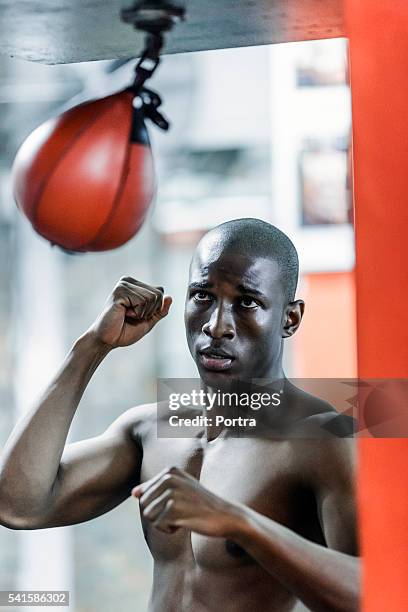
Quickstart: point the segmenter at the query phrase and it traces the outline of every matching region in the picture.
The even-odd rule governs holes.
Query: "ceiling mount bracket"
[[[142,30],[155,35],[160,35],[164,32],[171,30],[173,26],[184,19],[185,13],[185,7],[179,2],[168,0],[138,0],[129,8],[122,9],[121,14],[122,21],[133,25],[135,29]]]

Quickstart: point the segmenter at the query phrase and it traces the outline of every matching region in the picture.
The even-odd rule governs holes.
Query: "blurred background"
[[[10,168],[18,146],[33,128],[66,106],[116,91],[131,82],[134,62],[109,61],[55,66],[46,66],[0,57],[0,344],[0,447],[4,444],[17,418],[35,402],[76,338],[91,324],[117,280],[124,274],[163,287],[175,300],[168,318],[136,346],[113,352],[96,372],[75,417],[68,442],[99,435],[122,412],[134,405],[155,400],[157,377],[193,377],[197,374],[184,337],[183,311],[189,261],[197,241],[209,228],[229,219],[251,216],[270,221],[288,234],[298,249],[302,274],[296,296],[306,301],[306,311],[300,331],[286,343],[285,370],[289,377],[352,377],[356,375],[353,267],[354,261],[349,144],[351,123],[346,39],[329,40],[166,56],[151,83],[164,97],[163,111],[173,124],[169,134],[150,128],[159,182],[158,198],[142,231],[127,245],[113,252],[72,256],[66,254],[39,238],[15,208],[10,185]],[[146,610],[151,581],[152,563],[141,532],[136,501],[130,499],[106,515],[77,526],[31,532],[9,530],[0,526],[0,589],[70,589],[70,610],[78,612]]]

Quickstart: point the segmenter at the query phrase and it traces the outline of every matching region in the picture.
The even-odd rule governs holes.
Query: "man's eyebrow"
[[[199,282],[193,282],[189,283],[189,288],[205,289],[214,287],[213,286],[213,284],[206,281],[203,281]]]
[[[243,285],[242,283],[237,286],[237,289],[242,293],[248,293],[253,294],[266,299],[267,297],[265,294],[258,290],[254,288],[247,285]]]

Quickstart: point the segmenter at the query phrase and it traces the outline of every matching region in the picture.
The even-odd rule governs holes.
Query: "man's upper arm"
[[[65,445],[53,491],[50,511],[41,517],[38,528],[55,527],[83,522],[104,514],[124,501],[130,494],[132,486],[139,484],[142,451],[132,434],[135,422],[143,411],[143,406],[130,409],[118,417],[101,435]]]
[[[319,451],[318,466],[316,466],[315,489],[320,522],[328,547],[344,553],[354,555],[358,555],[356,503],[355,497],[356,481],[356,456],[355,439],[338,439],[331,439],[319,440],[316,445]]]

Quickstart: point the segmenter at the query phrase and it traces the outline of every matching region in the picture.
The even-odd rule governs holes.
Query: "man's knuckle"
[[[140,498],[139,503],[141,509],[144,510],[148,505],[148,500],[146,499]]]
[[[169,511],[173,509],[174,509],[176,501],[173,496],[166,502],[166,510]]]
[[[176,492],[174,488],[170,489],[167,496],[167,500],[170,501],[175,501],[176,497]]]
[[[154,525],[159,531],[166,533],[168,533],[168,530],[167,526],[163,525],[160,521],[156,521],[155,520]]]

